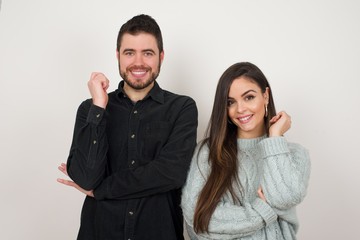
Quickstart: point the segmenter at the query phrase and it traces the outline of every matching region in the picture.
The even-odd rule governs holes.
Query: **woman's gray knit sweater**
[[[298,224],[295,208],[305,197],[310,173],[310,161],[308,151],[298,144],[288,143],[284,137],[269,137],[250,139],[237,139],[239,166],[238,174],[243,190],[242,196],[238,191],[242,204],[234,204],[230,194],[226,194],[221,200],[211,218],[209,226],[209,234],[203,233],[196,235],[193,230],[193,216],[198,197],[205,183],[210,171],[208,159],[209,151],[206,145],[199,149],[199,144],[196,149],[182,194],[182,208],[189,235],[193,239],[219,239],[224,240],[228,239],[259,240],[291,240],[296,239]],[[266,202],[258,197],[257,192],[260,185],[266,198]],[[234,186],[235,190],[240,188]]]

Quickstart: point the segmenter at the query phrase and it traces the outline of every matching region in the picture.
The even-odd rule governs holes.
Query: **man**
[[[185,182],[188,169],[196,143],[197,111],[195,102],[190,97],[177,95],[161,89],[156,81],[164,55],[161,31],[155,20],[148,15],[139,15],[132,18],[121,27],[117,41],[117,54],[120,76],[124,79],[120,83],[118,89],[108,95],[106,91],[110,81],[101,73],[92,73],[88,85],[92,98],[83,102],[78,109],[72,143],[67,163],[58,168],[73,180],[57,179],[61,183],[75,187],[87,195],[82,209],[80,230],[78,236],[79,240],[138,239],[155,239],[160,240],[183,239],[183,220],[180,206],[181,188]]]

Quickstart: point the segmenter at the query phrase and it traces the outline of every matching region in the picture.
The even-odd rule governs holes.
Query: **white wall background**
[[[127,20],[138,13],[146,13],[154,17],[162,29],[165,46],[165,60],[158,81],[162,87],[172,91],[192,96],[197,102],[199,113],[199,140],[203,135],[211,110],[215,88],[219,77],[228,66],[239,61],[251,61],[260,67],[268,78],[272,86],[278,110],[285,110],[293,116],[293,126],[287,137],[292,141],[299,142],[310,150],[312,161],[312,175],[307,197],[298,209],[301,224],[298,236],[300,240],[339,239],[359,239],[360,193],[359,121],[360,113],[359,75],[360,63],[360,2],[348,0],[259,1],[229,0],[220,1],[198,0],[167,1],[73,0],[2,0],[0,15],[0,235],[1,240],[75,239],[79,225],[79,220],[83,197],[80,193],[57,183],[55,178],[62,177],[56,166],[66,160],[71,141],[76,109],[82,100],[89,97],[86,83],[92,71],[103,71],[111,81],[111,90],[115,89],[119,80],[115,51],[115,45],[118,29]]]

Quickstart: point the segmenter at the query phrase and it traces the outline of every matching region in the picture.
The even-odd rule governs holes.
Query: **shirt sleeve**
[[[104,115],[106,109],[104,109],[92,104],[91,100],[87,100],[80,105],[77,112],[72,142],[68,159],[67,160],[67,170],[70,178],[81,187],[87,190],[94,189],[102,180],[104,176],[107,159],[106,154],[107,154],[108,146],[107,140],[105,132],[106,122]]]
[[[205,233],[198,234],[200,238],[208,239],[233,239],[251,235],[260,229],[264,228],[277,220],[277,216],[274,210],[264,201],[259,198],[255,198],[252,202],[245,202],[240,206],[225,198],[217,206],[210,220],[209,227],[209,234]],[[193,227],[194,215],[198,197],[206,181],[207,176],[210,172],[210,168],[208,162],[208,151],[205,145],[201,149],[199,154],[195,153],[192,161],[187,180],[182,192],[182,206],[184,217],[186,222],[191,228]]]
[[[133,169],[120,169],[104,179],[101,183],[94,191],[94,195],[97,200],[108,199],[127,199],[144,197],[181,188],[185,182],[187,173],[193,152],[196,145],[197,121],[197,108],[195,103],[192,99],[187,98],[179,112],[170,134],[168,140],[159,153],[152,161],[145,165],[139,166]]]
[[[306,194],[310,173],[310,158],[307,150],[303,147],[297,144],[292,143],[288,143],[284,137],[271,137],[265,139],[259,143],[263,158],[263,175],[261,181],[261,185],[267,202],[274,208],[281,210],[286,210],[296,206],[302,201]]]

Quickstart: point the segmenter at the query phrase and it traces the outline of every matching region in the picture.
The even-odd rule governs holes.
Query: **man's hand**
[[[74,187],[75,188],[81,192],[87,195],[87,196],[94,197],[93,190],[88,191],[82,188],[74,182],[73,181],[59,178],[57,180],[58,182],[68,186]],[[67,176],[68,176],[66,165],[67,164],[63,163],[58,167],[59,170]]]
[[[92,97],[93,104],[100,107],[105,109],[106,106],[108,102],[108,97],[107,92],[106,92],[109,86],[109,81],[103,73],[95,72],[94,71],[91,75],[90,79],[88,82],[88,86],[90,93]]]

